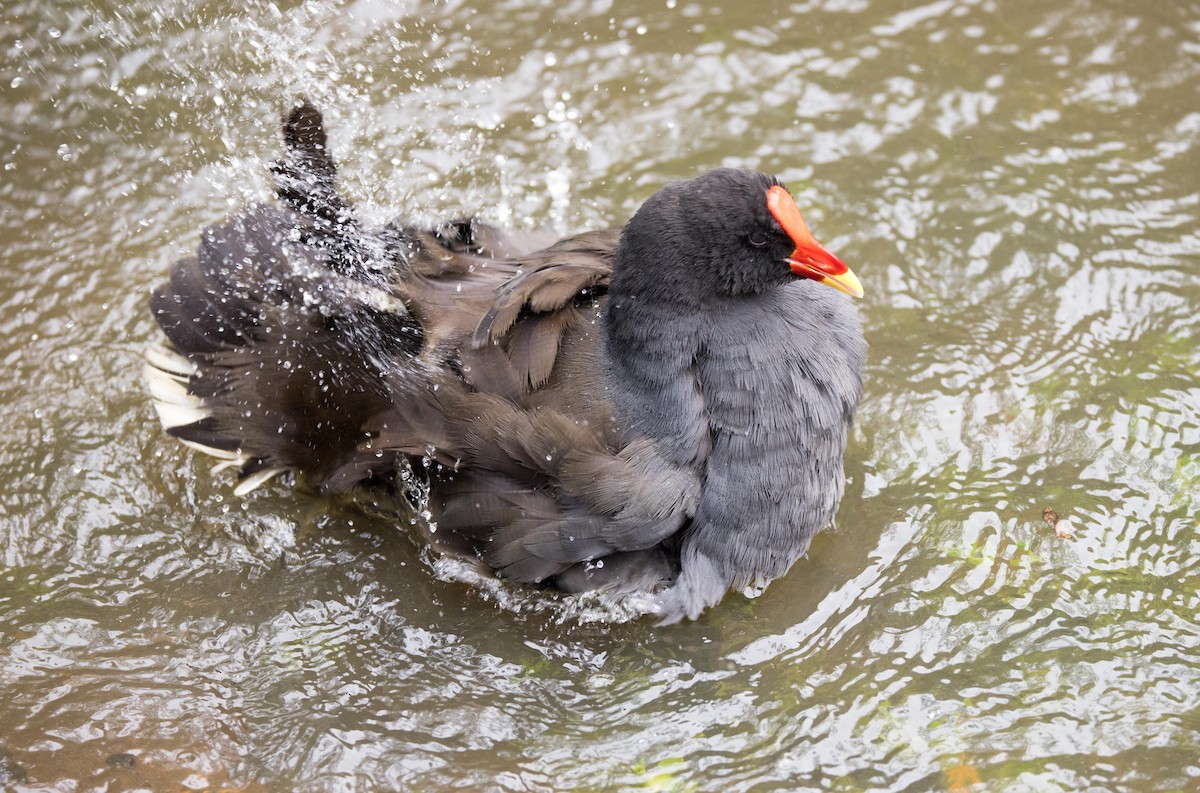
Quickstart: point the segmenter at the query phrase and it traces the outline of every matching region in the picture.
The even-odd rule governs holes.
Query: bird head
[[[697,178],[670,184],[648,199],[625,227],[613,279],[622,281],[632,275],[640,291],[681,293],[692,290],[700,294],[733,295],[758,293],[801,277],[822,283],[857,298],[864,294],[858,279],[839,258],[814,239],[794,199],[778,179],[753,170],[725,168],[713,170]]]

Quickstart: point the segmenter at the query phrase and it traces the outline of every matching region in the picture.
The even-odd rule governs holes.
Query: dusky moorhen
[[[504,578],[566,590],[650,591],[663,623],[696,617],[731,589],[763,585],[786,572],[834,515],[844,490],[842,459],[860,395],[865,344],[852,297],[862,296],[856,276],[812,237],[791,195],[777,179],[751,170],[721,169],[668,185],[650,197],[623,228],[583,233],[551,243],[536,234],[508,233],[472,219],[430,229],[400,224],[368,229],[339,195],[321,115],[305,102],[284,119],[285,158],[273,166],[279,203],[253,207],[203,233],[197,255],[178,261],[150,299],[151,308],[168,341],[148,351],[147,379],[162,423],[170,434],[238,469],[240,495],[282,472],[295,471],[314,487],[331,494],[365,483],[404,491],[414,473],[427,477],[428,509],[439,546],[475,558]]]

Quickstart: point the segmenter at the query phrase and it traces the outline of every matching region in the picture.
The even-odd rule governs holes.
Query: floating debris
[[[1056,537],[1060,539],[1075,539],[1074,526],[1067,520],[1061,519],[1057,512],[1051,507],[1048,506],[1043,509],[1043,519],[1049,527],[1055,530]]]

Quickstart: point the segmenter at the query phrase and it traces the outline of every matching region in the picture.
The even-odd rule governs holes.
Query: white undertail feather
[[[271,479],[280,474],[287,472],[289,469],[285,467],[275,467],[261,470],[250,475],[241,480],[234,489],[234,494],[240,497],[246,495]]]
[[[147,363],[164,372],[168,372],[184,378],[190,377],[196,371],[196,367],[184,356],[160,342],[149,347],[144,354]]]
[[[202,399],[189,392],[188,381],[198,369],[187,358],[160,342],[148,348],[144,355],[146,362],[143,373],[155,409],[163,427],[168,430],[198,422],[210,416],[212,412]],[[240,449],[230,450],[216,448],[180,438],[180,443],[220,461],[214,468],[214,472],[230,468],[240,468],[250,461],[250,456]],[[275,467],[258,471],[242,479],[234,489],[235,495],[244,496],[276,476],[287,471],[286,467]]]
[[[145,355],[146,363],[143,372],[154,406],[165,430],[184,426],[206,419],[211,413],[204,401],[188,391],[188,382],[195,369],[194,365],[180,354],[161,345],[155,345],[147,350]]]

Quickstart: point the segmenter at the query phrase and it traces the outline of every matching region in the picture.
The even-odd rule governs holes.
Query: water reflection
[[[0,784],[16,789],[674,789],[1192,789],[1200,778],[1200,594],[1200,397],[1198,340],[1197,13],[1185,4],[925,2],[630,3],[383,4],[316,1],[300,4],[51,7],[16,3],[2,32],[0,235],[10,269],[0,317],[4,421],[0,427],[0,657]],[[140,351],[154,334],[144,295],[205,225],[265,193],[264,162],[275,154],[278,110],[301,94],[327,107],[350,192],[373,220],[411,211],[430,218],[480,209],[511,225],[576,230],[618,222],[661,183],[719,165],[749,165],[785,175],[824,238],[870,283],[866,314],[873,355],[839,528],[818,538],[808,558],[756,600],[730,598],[701,622],[664,631],[638,622],[598,626],[445,577],[391,522],[275,485],[241,502],[224,479],[157,431],[137,379]],[[1058,540],[1040,519],[1046,504],[1073,520],[1076,540]]]

